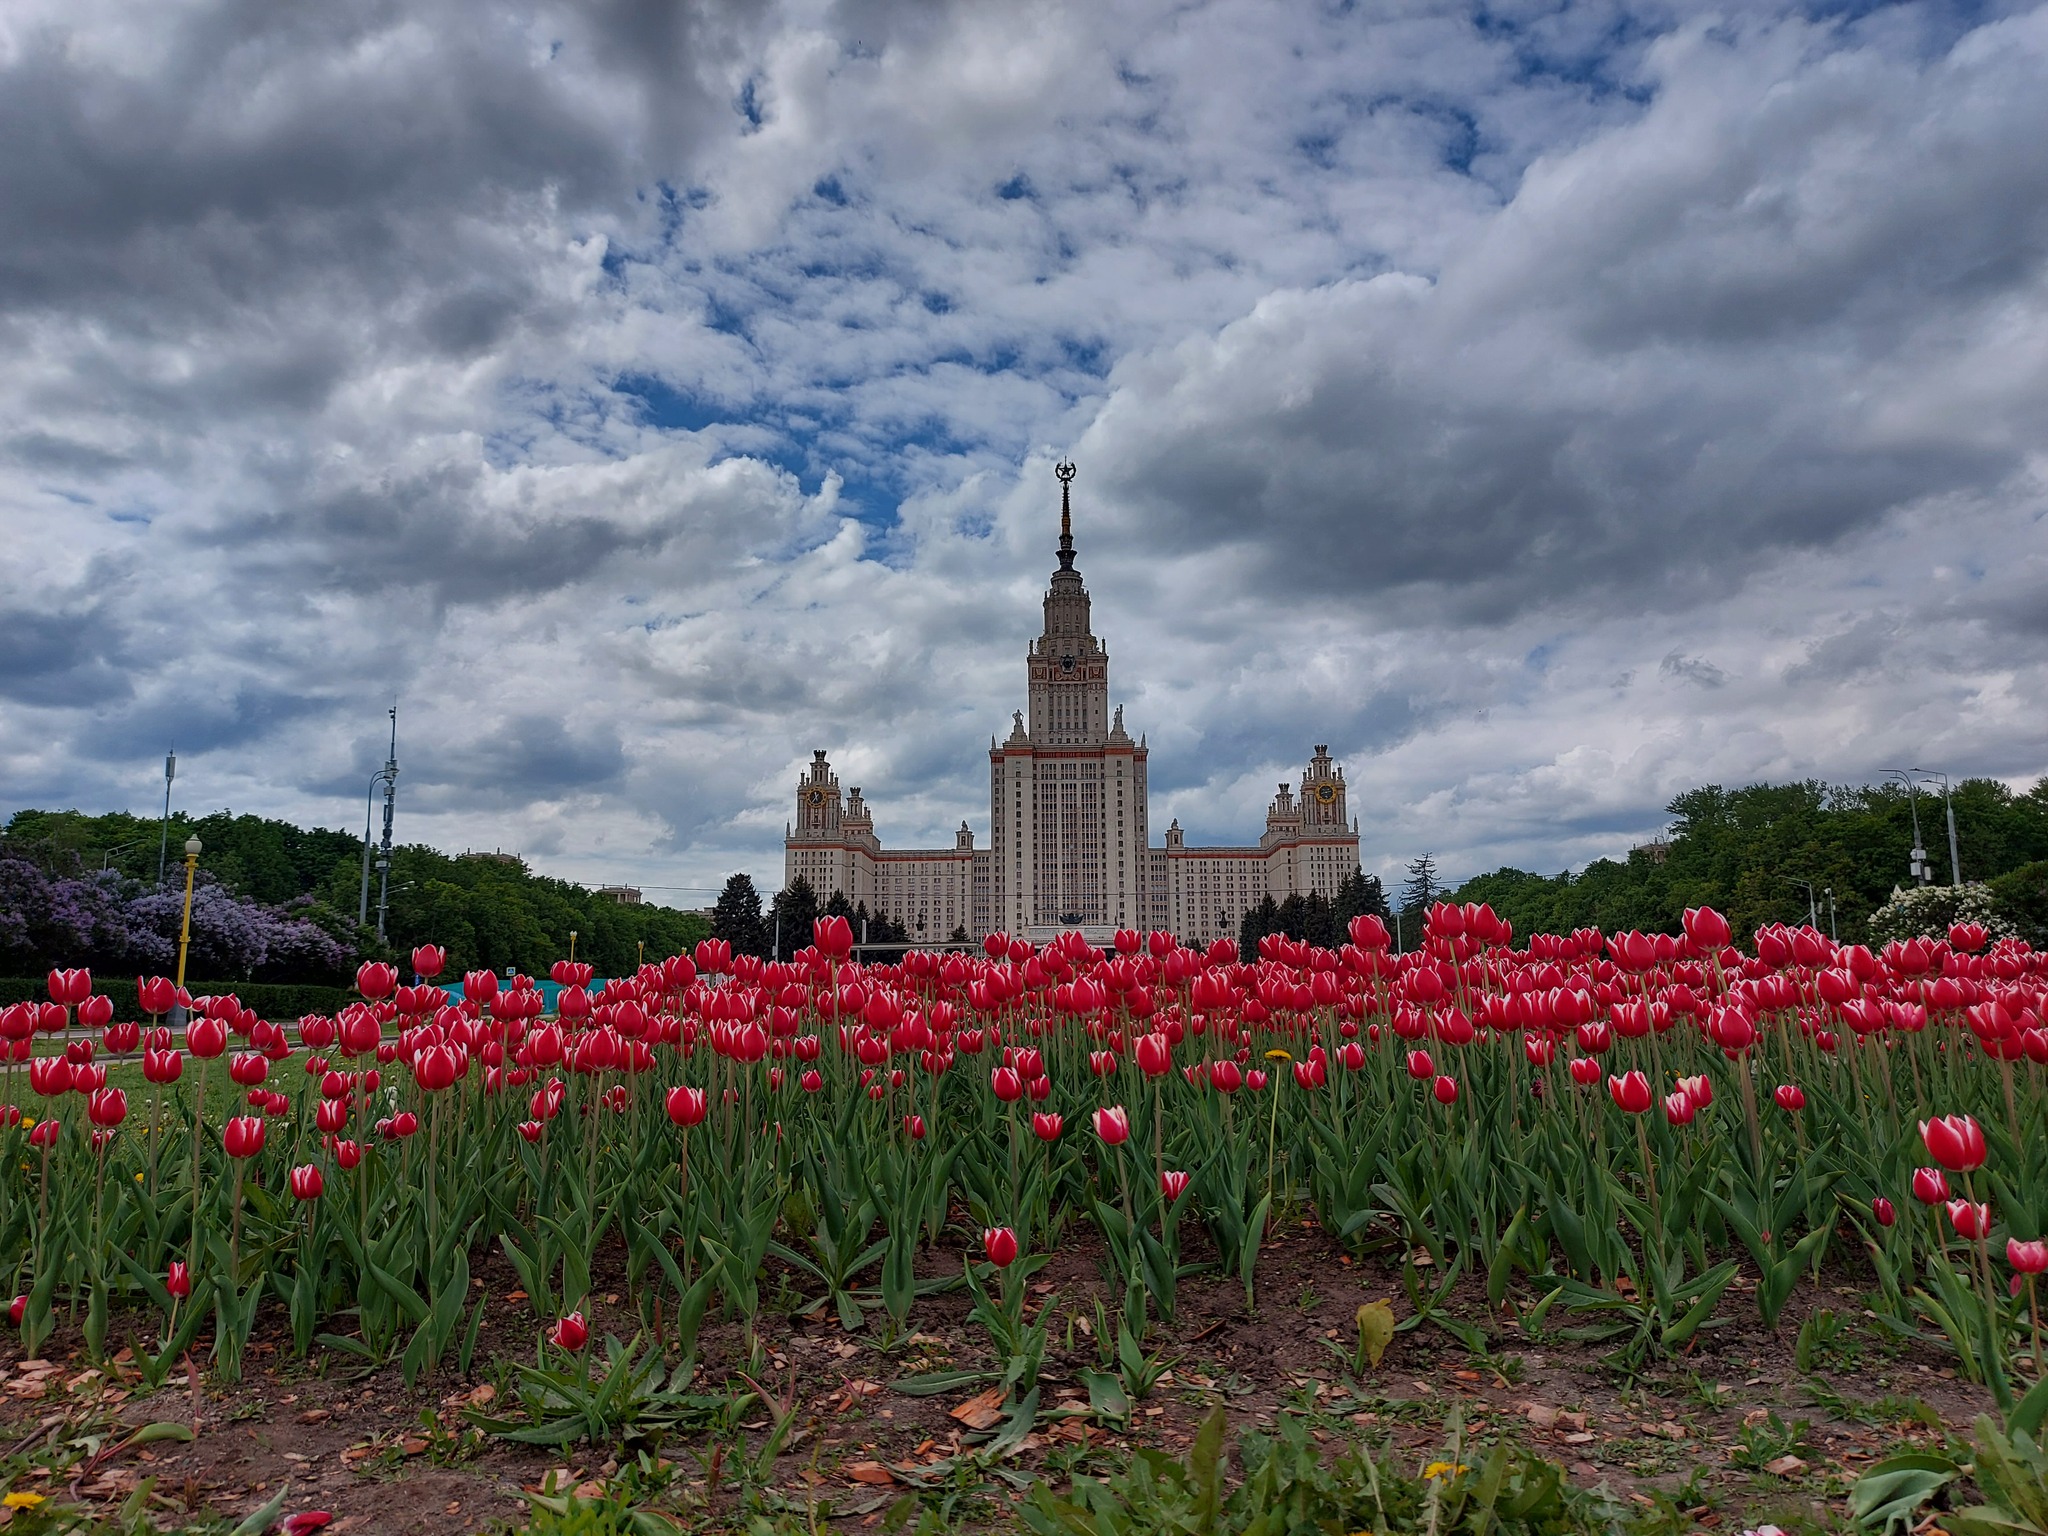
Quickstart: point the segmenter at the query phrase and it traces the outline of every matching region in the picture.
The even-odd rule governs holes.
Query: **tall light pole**
[[[1909,870],[1911,878],[1924,884],[1931,883],[1931,875],[1917,817],[1917,787],[1913,773],[1907,770],[1894,768],[1882,770],[1887,777],[1895,778],[1907,788],[1913,831],[1913,844],[1910,857]]]
[[[395,783],[398,772],[396,757],[396,724],[397,710],[395,702],[390,711],[391,730],[389,754],[385,768],[385,788],[382,835],[379,859],[380,872],[377,934],[380,944],[386,942],[386,935],[395,797]]]
[[[197,860],[203,849],[201,841],[196,835],[189,838],[185,844],[185,886],[177,965],[176,985],[181,991],[184,985],[190,936],[191,912]]]
[[[1957,830],[1948,775],[1944,773],[1916,768],[1910,771],[1925,781],[1938,782],[1941,787],[1946,816],[1946,826],[1951,864],[1952,887],[1959,887],[1962,883],[1960,879]]]
[[[369,890],[372,846],[371,839],[372,810],[377,786],[383,784],[385,799],[381,846],[378,859],[380,873],[377,930],[379,943],[385,942],[388,907],[389,879],[396,777],[399,772],[395,754],[396,720],[396,704],[390,709],[391,729],[390,752],[386,764],[370,777],[367,793],[363,859],[358,921],[359,926],[367,925],[369,917]]]
[[[159,873],[157,886],[160,891],[164,882],[167,864],[168,836],[168,824],[172,787],[175,774],[175,754],[174,749],[167,751],[164,771],[165,787],[164,809],[160,841]]]

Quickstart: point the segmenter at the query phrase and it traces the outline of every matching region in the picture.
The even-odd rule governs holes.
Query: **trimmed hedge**
[[[357,995],[351,989],[333,986],[221,981],[190,981],[186,989],[194,996],[232,993],[261,1016],[278,1021],[289,1021],[310,1013],[332,1015]],[[139,1010],[137,979],[94,976],[94,991],[113,998],[116,1020],[148,1020]],[[0,978],[0,1008],[21,1001],[48,1001],[47,981],[43,978]]]

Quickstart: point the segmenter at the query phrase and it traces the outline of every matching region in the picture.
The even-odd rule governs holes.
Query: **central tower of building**
[[[1026,650],[1027,708],[1015,712],[1007,740],[990,739],[991,843],[981,850],[963,822],[951,848],[895,849],[882,846],[857,787],[844,795],[822,749],[797,782],[796,817],[786,828],[785,884],[802,876],[821,899],[834,892],[900,924],[920,943],[964,942],[998,928],[1040,944],[1061,931],[1079,928],[1094,943],[1108,943],[1116,929],[1167,928],[1193,944],[1236,933],[1243,912],[1267,897],[1334,896],[1359,866],[1357,826],[1349,817],[1344,773],[1321,745],[1295,788],[1283,782],[1269,809],[1265,833],[1255,845],[1187,847],[1178,821],[1167,828],[1162,848],[1149,849],[1147,745],[1125,732],[1121,708],[1110,705],[1107,649],[1092,632],[1090,595],[1075,565],[1071,497],[1074,466],[1064,461],[1055,468],[1062,487],[1057,563],[1043,601],[1043,628]]]
[[[1028,718],[1020,711],[1008,740],[991,743],[993,925],[1029,935],[1046,929],[1140,927],[1150,918],[1144,898],[1144,851],[1148,842],[1145,744],[1130,738],[1108,700],[1108,652],[1091,631],[1089,594],[1075,565],[1071,502],[1074,466],[1064,462],[1056,469],[1063,488],[1057,567],[1044,600],[1044,628],[1027,650]]]

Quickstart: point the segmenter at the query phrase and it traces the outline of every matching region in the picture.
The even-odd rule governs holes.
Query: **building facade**
[[[1072,466],[1063,464],[1059,559],[1044,600],[1044,627],[1026,652],[1027,698],[1006,739],[990,741],[991,845],[976,850],[972,830],[963,822],[952,849],[884,850],[857,787],[842,792],[822,749],[797,784],[795,817],[786,829],[784,884],[802,875],[822,900],[835,890],[900,924],[920,941],[941,942],[960,929],[975,937],[999,928],[1040,942],[1058,931],[1078,928],[1100,943],[1118,928],[1166,928],[1190,943],[1235,934],[1243,912],[1267,896],[1335,895],[1340,882],[1359,869],[1357,829],[1348,812],[1344,776],[1320,745],[1297,786],[1281,783],[1256,846],[1187,847],[1177,820],[1156,849],[1149,842],[1146,742],[1128,735],[1120,707],[1109,704],[1108,651],[1092,630],[1090,598],[1075,563],[1071,505]]]

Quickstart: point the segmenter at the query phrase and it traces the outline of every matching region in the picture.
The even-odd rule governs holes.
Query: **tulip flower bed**
[[[1482,1382],[1511,1386],[1504,1343],[1579,1351],[1627,1382],[1781,1331],[1785,1353],[1825,1351],[1845,1287],[1869,1348],[1919,1352],[2021,1427],[2048,1418],[2035,1277],[2048,1266],[2045,957],[1969,929],[1872,953],[1804,930],[1766,929],[1743,951],[1712,911],[1688,912],[1683,936],[1540,934],[1521,947],[1488,909],[1437,907],[1420,951],[1398,955],[1370,917],[1334,952],[1269,937],[1256,963],[1129,932],[1103,953],[1071,934],[1040,949],[994,934],[979,951],[857,965],[844,920],[821,919],[813,946],[780,965],[733,955],[715,940],[597,988],[587,966],[558,963],[555,1013],[533,986],[477,972],[444,989],[438,951],[415,952],[416,985],[373,963],[338,1015],[263,1021],[231,997],[186,999],[160,978],[137,987],[149,1023],[117,1022],[85,972],[52,972],[48,1000],[0,1009],[0,1249],[25,1357],[58,1337],[148,1392],[203,1368],[217,1385],[281,1369],[387,1372],[432,1405],[455,1383],[495,1376],[489,1401],[463,1397],[458,1433],[561,1458],[712,1433],[736,1410],[705,1383],[739,1376],[766,1431],[748,1453],[763,1478],[803,1426],[773,1372],[807,1365],[791,1330],[889,1351],[891,1400],[976,1466],[1144,1427],[1144,1398],[1200,1352],[1201,1329],[1230,1316],[1268,1327],[1303,1295],[1375,1276],[1395,1306],[1362,1306],[1303,1345],[1362,1406],[1388,1352],[1437,1351]],[[1251,1360],[1203,1372],[1208,1392]]]

